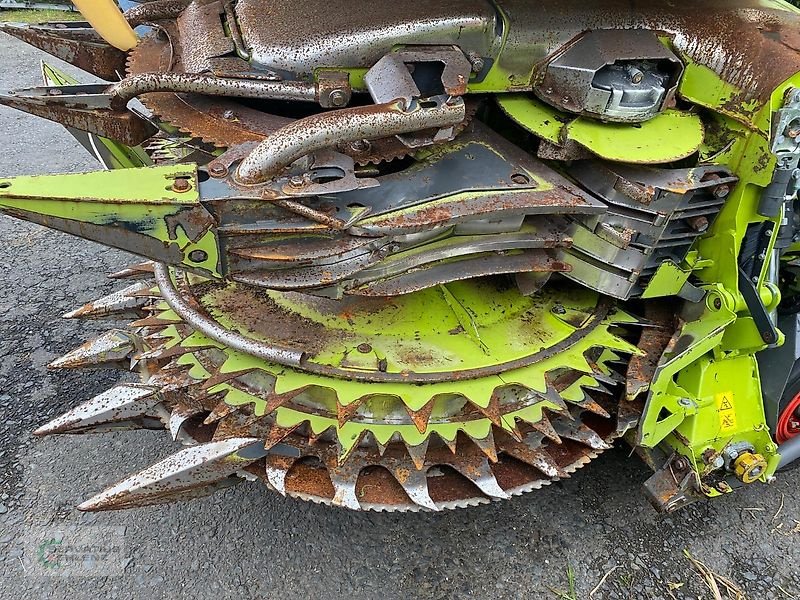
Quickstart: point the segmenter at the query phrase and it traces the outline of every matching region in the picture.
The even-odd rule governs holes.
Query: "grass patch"
[[[82,15],[78,12],[47,9],[42,10],[34,9],[11,9],[9,10],[0,10],[0,21],[6,22],[39,23],[53,21],[78,21],[83,20]]]

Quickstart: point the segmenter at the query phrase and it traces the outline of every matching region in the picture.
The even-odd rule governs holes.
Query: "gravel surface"
[[[105,486],[177,450],[161,432],[141,432],[31,439],[30,430],[112,385],[122,377],[115,372],[49,373],[45,364],[90,337],[92,325],[60,320],[60,314],[120,287],[103,275],[133,262],[129,255],[0,216],[0,383],[0,598],[266,598],[507,597],[558,598],[569,589],[567,570],[574,572],[574,598],[584,598],[613,569],[592,598],[712,598],[706,586],[683,554],[685,550],[739,585],[751,600],[800,597],[800,577],[796,565],[800,551],[800,471],[791,472],[770,486],[756,485],[712,503],[695,504],[671,516],[659,516],[647,505],[639,486],[650,473],[624,446],[609,452],[569,480],[512,501],[444,514],[396,515],[353,513],[282,498],[255,484],[244,484],[209,498],[178,505],[96,515],[81,514],[73,507]],[[22,539],[33,528],[59,528],[67,526],[107,526],[124,528],[123,573],[111,576],[87,577],[41,576],[28,567],[37,550]],[[0,176],[90,170],[98,166],[59,126],[0,107]],[[0,34],[0,89],[38,85],[39,52]]]

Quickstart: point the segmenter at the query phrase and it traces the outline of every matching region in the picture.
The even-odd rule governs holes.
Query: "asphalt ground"
[[[104,275],[136,261],[123,253],[0,215],[0,537],[0,598],[143,598],[402,598],[604,598],[690,599],[714,598],[685,551],[740,587],[750,600],[800,597],[800,471],[789,473],[771,485],[755,485],[714,502],[696,504],[667,517],[657,514],[647,503],[639,486],[651,473],[623,446],[608,452],[570,479],[514,500],[455,512],[405,515],[353,513],[280,497],[259,484],[246,483],[209,498],[176,505],[94,515],[78,513],[73,507],[103,488],[179,449],[161,432],[139,432],[32,439],[32,429],[113,385],[123,376],[116,372],[48,372],[45,364],[86,340],[99,327],[60,319],[60,314],[121,287]],[[60,126],[0,107],[0,176],[95,170],[99,166]],[[33,533],[60,531],[71,526],[96,537],[108,534],[123,545],[94,576],[67,576],[63,570],[42,568],[42,554]],[[39,85],[39,52],[0,33],[0,89]]]

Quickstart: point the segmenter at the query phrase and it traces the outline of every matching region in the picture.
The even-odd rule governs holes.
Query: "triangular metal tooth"
[[[471,481],[487,496],[494,498],[506,499],[510,497],[508,493],[500,486],[491,469],[488,459],[482,456],[473,460],[465,461],[454,461],[450,466],[457,470],[459,473]]]
[[[207,379],[203,383],[201,387],[202,390],[207,390],[220,384],[228,382],[236,378],[256,370],[254,368],[252,369],[245,369],[240,371],[228,372],[222,372],[218,371],[214,373]]]
[[[551,382],[547,380],[545,392],[531,392],[558,406],[558,409],[553,410],[561,410],[567,413],[568,409],[566,402],[557,389],[553,386]]]
[[[562,441],[552,424],[546,413],[543,410],[542,417],[538,422],[529,422],[530,425],[537,431],[555,443],[561,445]]]
[[[553,426],[560,437],[579,442],[595,450],[606,450],[611,448],[612,446],[605,442],[595,431],[583,424],[574,421],[570,422],[562,419],[558,419],[553,422]]]
[[[161,347],[143,352],[135,354],[133,358],[137,360],[161,360],[172,359],[198,351],[206,350],[215,346],[201,346],[183,347],[180,343],[168,348]]]
[[[275,454],[268,454],[266,458],[266,476],[269,483],[277,492],[284,496],[286,495],[285,482],[288,471],[297,459],[293,457],[289,457]]]
[[[576,405],[581,409],[592,413],[605,418],[610,418],[610,414],[597,402],[587,394],[584,394],[584,399]]]
[[[183,427],[186,422],[192,418],[205,412],[200,408],[181,403],[175,406],[170,414],[168,424],[170,432],[174,441],[178,441],[179,437],[183,437]]]
[[[408,453],[413,463],[417,470],[421,470],[424,468],[430,439],[426,438],[420,445],[413,446],[406,443],[405,445]]]
[[[337,461],[339,466],[343,465],[351,455],[359,446],[367,433],[366,429],[358,433],[356,438],[350,445],[346,446],[341,443],[341,438],[337,431]]]
[[[147,262],[140,263],[136,265],[132,265],[115,273],[111,273],[108,277],[110,279],[140,279],[146,277],[153,277],[154,262],[148,260]]]
[[[417,470],[408,467],[411,466],[401,463],[397,465],[393,465],[390,471],[403,488],[410,500],[419,506],[434,511],[440,510],[430,496],[427,478],[427,470]]]
[[[299,424],[287,428],[283,428],[276,425],[271,425],[265,438],[264,443],[267,450],[269,450],[281,442],[300,427],[303,423],[297,423]]]
[[[184,322],[178,318],[167,318],[162,315],[153,315],[134,321],[129,325],[134,328],[155,327],[159,327],[178,324]]]
[[[502,446],[503,452],[514,458],[534,467],[550,478],[567,478],[569,476],[547,452],[541,445],[543,437],[540,433],[529,433],[523,442],[518,442],[514,440],[503,440]]]
[[[344,426],[357,412],[363,403],[363,399],[358,399],[346,405],[341,404],[337,399],[337,421],[340,428]]]
[[[107,276],[112,279],[122,279],[139,278],[152,277],[154,273],[154,262],[150,261],[147,261],[130,266]]]
[[[222,399],[214,408],[211,412],[205,419],[203,422],[204,425],[210,425],[223,419],[233,413],[239,410],[239,406],[229,405]]]
[[[435,399],[431,399],[421,408],[415,411],[406,406],[405,407],[411,419],[418,431],[422,434],[426,432],[432,412],[434,407]]]
[[[482,439],[471,438],[472,442],[483,452],[492,463],[496,463],[498,459],[494,436],[490,429],[488,436]]]
[[[244,467],[264,457],[266,452],[260,439],[252,438],[232,438],[188,447],[109,488],[78,506],[78,510],[87,511],[113,510],[160,504],[206,495],[236,482],[229,478]]]
[[[56,369],[97,368],[118,368],[127,370],[130,366],[130,359],[141,343],[134,334],[120,329],[113,329],[89,341],[52,362],[48,367]]]
[[[488,404],[485,408],[478,405],[479,404],[472,403],[480,412],[490,420],[492,424],[498,427],[503,427],[500,399],[497,391],[493,392]]]
[[[357,497],[356,488],[359,472],[354,470],[330,469],[329,473],[334,490],[334,496],[331,502],[335,505],[353,510],[360,510],[361,506]]]
[[[109,431],[117,429],[162,429],[155,407],[163,401],[158,387],[136,384],[120,384],[104,392],[53,420],[34,431],[35,436],[70,433],[89,433]]]
[[[87,304],[62,316],[66,319],[84,318],[93,319],[110,317],[121,318],[141,318],[143,311],[143,307],[150,301],[146,298],[134,297],[134,293],[151,288],[154,283],[150,282],[139,282]]]
[[[192,367],[189,365],[180,365],[180,368],[168,370],[160,369],[148,378],[148,383],[160,386],[163,393],[182,391],[195,385],[197,382],[190,374]]]

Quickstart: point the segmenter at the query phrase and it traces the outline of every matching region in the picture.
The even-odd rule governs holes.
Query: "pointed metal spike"
[[[238,406],[231,405],[222,400],[213,409],[203,422],[204,425],[210,425],[221,420],[239,410]]]
[[[363,399],[358,399],[346,405],[341,404],[337,399],[337,421],[340,428],[344,426],[357,412],[363,403]]]
[[[543,438],[542,434],[536,433],[531,433],[526,436],[525,441],[521,443],[516,441],[508,440],[503,440],[503,452],[523,462],[532,466],[550,478],[565,478],[570,477],[547,452],[540,446]]]
[[[119,368],[127,370],[130,366],[130,360],[137,347],[140,343],[134,334],[120,329],[113,329],[90,341],[50,363],[49,367],[55,369],[96,368]]]
[[[390,469],[393,475],[403,488],[411,501],[420,506],[433,511],[438,511],[440,510],[430,496],[427,478],[427,470],[418,470],[410,468],[410,465],[401,465],[395,465]]]
[[[202,390],[207,390],[218,385],[229,381],[238,377],[254,371],[256,369],[244,369],[244,370],[225,373],[227,372],[216,372],[209,378],[204,381],[201,387]]]
[[[66,433],[88,433],[118,429],[161,428],[155,409],[162,401],[158,387],[136,384],[119,384],[51,421],[34,432],[36,436]],[[154,426],[147,427],[148,423]]]
[[[579,442],[596,450],[605,450],[613,447],[608,444],[592,429],[580,423],[567,421],[563,419],[558,419],[553,421],[553,426],[560,437]]]
[[[200,408],[190,406],[186,404],[178,404],[173,408],[169,418],[169,429],[174,441],[177,441],[181,436],[184,424],[190,419],[205,412]]]
[[[502,488],[497,481],[486,457],[481,457],[467,461],[458,461],[451,464],[459,473],[471,481],[485,494],[490,497],[495,498],[507,499],[509,496]]]
[[[49,86],[19,89],[0,94],[0,104],[86,132],[113,139],[127,146],[137,146],[157,133],[157,129],[148,121],[137,114],[125,108],[118,110],[111,107],[112,96],[108,92],[108,86],[100,84],[85,84],[69,86]]]
[[[280,443],[301,426],[301,423],[288,428],[283,428],[276,425],[270,426],[265,439],[264,443],[267,450],[271,449],[275,446]]]
[[[107,276],[112,279],[119,279],[142,278],[151,277],[154,272],[154,263],[151,261],[146,261],[126,268],[111,274]]]
[[[568,408],[564,399],[558,391],[552,384],[551,382],[547,381],[545,392],[542,393],[538,392],[533,392],[548,401],[558,406],[560,410],[567,412]]]
[[[207,350],[215,347],[210,345],[204,346],[198,346],[184,347],[180,343],[168,348],[160,347],[148,351],[135,354],[133,358],[137,360],[164,360],[178,358],[184,355],[204,350]]]
[[[426,432],[432,411],[434,407],[435,399],[431,399],[420,409],[416,411],[412,410],[406,406],[406,409],[412,421],[419,432],[423,434]]]
[[[346,446],[341,443],[341,439],[337,431],[338,466],[342,466],[352,454],[355,449],[359,447],[368,431],[364,430],[357,434],[356,439],[352,441],[352,443]]]
[[[329,472],[334,489],[334,496],[332,502],[334,505],[344,507],[353,510],[360,510],[361,506],[358,500],[356,490],[358,475],[358,471],[334,469],[330,469]]]
[[[479,439],[471,438],[473,442],[487,457],[492,463],[496,463],[498,460],[494,437],[491,429],[488,436],[483,439]]]
[[[419,445],[413,446],[405,444],[409,455],[417,470],[422,470],[425,465],[425,461],[430,440],[428,439],[427,439]]]
[[[81,504],[78,509],[84,511],[112,510],[167,503],[206,494],[233,483],[229,478],[244,467],[265,456],[266,452],[262,442],[255,438],[234,438],[188,447],[167,458],[120,482]]]
[[[588,395],[588,394],[584,394],[584,400],[576,405],[580,408],[587,411],[605,418],[610,418],[610,414],[597,402]]]
[[[494,391],[486,408],[481,407],[478,404],[472,403],[475,407],[491,421],[494,426],[503,427],[499,393]]]
[[[183,322],[178,318],[168,318],[160,315],[151,315],[144,318],[133,321],[130,325],[135,328],[152,327],[159,327],[178,324]]]
[[[141,318],[143,312],[142,307],[148,303],[148,299],[133,297],[133,293],[148,289],[154,284],[150,282],[139,282],[119,291],[110,294],[63,315],[64,319],[88,318],[93,319],[106,317],[127,318]]]
[[[543,412],[541,420],[537,422],[531,422],[530,425],[537,431],[552,441],[557,444],[562,444],[562,441],[545,412]]]
[[[107,81],[117,81],[125,75],[127,54],[104,42],[90,25],[78,22],[53,24],[27,25],[12,23],[0,23],[0,30],[30,45],[40,49],[64,61]]]

